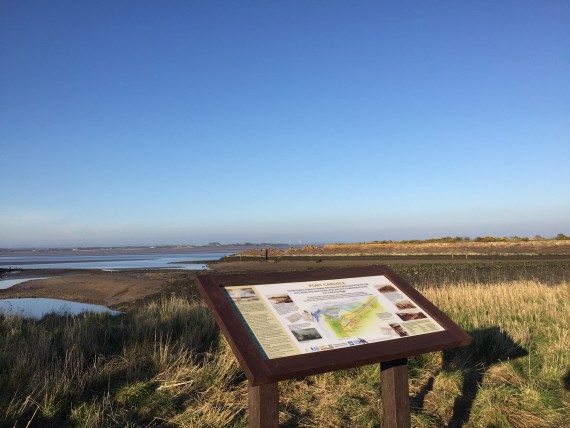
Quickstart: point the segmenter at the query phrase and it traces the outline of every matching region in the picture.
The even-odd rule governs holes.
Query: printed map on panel
[[[379,320],[376,314],[383,309],[378,300],[375,296],[370,296],[364,299],[354,299],[347,301],[337,302],[321,306],[315,306],[311,309],[311,313],[313,320],[330,332],[337,338],[357,337],[379,328],[378,327]]]

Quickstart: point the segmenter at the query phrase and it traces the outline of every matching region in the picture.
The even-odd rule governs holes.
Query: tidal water
[[[6,289],[18,284],[29,281],[48,278],[46,277],[25,277],[27,278],[7,279],[0,280],[0,290],[2,289]]]
[[[134,269],[171,269],[200,270],[208,268],[202,261],[218,260],[232,252],[172,254],[164,253],[128,254],[123,253],[116,254],[88,255],[83,254],[39,255],[14,256],[6,255],[0,255],[0,268],[23,269],[27,270],[40,269],[90,269],[111,270]],[[18,299],[0,299],[0,313],[15,315],[31,318],[41,318],[48,313],[63,313],[75,315],[85,311],[119,313],[104,306],[79,303],[56,299],[40,298],[20,298]],[[6,289],[23,282],[44,278],[30,276],[23,278],[12,278],[8,276],[0,280],[0,289]]]
[[[0,268],[25,269],[101,269],[105,270],[128,269],[175,269],[198,270],[205,269],[206,265],[202,261],[219,259],[233,253],[227,252],[203,253],[173,254],[164,253],[136,254],[85,255],[81,254],[66,255],[16,256],[8,256],[0,255]]]
[[[103,312],[115,315],[122,312],[112,310],[104,306],[74,302],[64,300],[44,298],[19,298],[15,299],[0,299],[0,313],[8,315],[39,319],[45,315],[51,313],[77,315],[85,311],[101,313]]]

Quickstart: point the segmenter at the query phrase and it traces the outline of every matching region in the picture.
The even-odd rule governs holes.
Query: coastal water
[[[143,254],[129,254],[125,251],[114,254],[100,254],[70,253],[34,255],[29,254],[16,256],[8,255],[0,255],[0,268],[21,269],[29,270],[40,269],[97,269],[110,271],[128,269],[171,269],[200,270],[208,268],[204,261],[216,260],[233,253],[229,252],[185,253],[147,252]],[[104,306],[86,304],[55,299],[41,298],[21,298],[17,299],[0,299],[0,313],[41,319],[45,314],[53,312],[71,314],[78,314],[84,311],[118,313]],[[11,274],[0,280],[0,289],[6,289],[23,282],[45,278],[26,274],[26,277],[10,278]]]
[[[160,253],[136,254],[115,254],[93,255],[76,254],[54,255],[45,255],[37,256],[33,255],[19,256],[0,256],[0,268],[23,269],[101,269],[105,270],[126,269],[175,269],[198,270],[205,269],[206,265],[202,261],[216,260],[233,253],[227,252],[219,252],[217,253],[200,253],[176,254]]]
[[[0,290],[5,289],[7,289],[15,285],[25,282],[35,280],[48,278],[46,277],[25,277],[27,278],[8,279],[0,280]]]
[[[18,316],[26,318],[33,318],[40,319],[45,315],[51,313],[77,315],[85,311],[100,313],[120,314],[121,312],[112,310],[104,306],[74,302],[64,300],[44,298],[19,298],[15,299],[0,299],[0,313],[7,315]]]

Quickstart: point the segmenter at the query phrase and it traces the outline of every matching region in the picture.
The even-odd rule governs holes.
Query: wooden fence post
[[[253,386],[248,382],[249,417],[248,428],[278,428],[279,424],[279,403],[278,382],[257,386]]]
[[[381,381],[382,389],[381,394],[383,410],[383,424],[384,428],[411,428],[411,422],[408,377],[407,358],[394,360],[381,363]]]

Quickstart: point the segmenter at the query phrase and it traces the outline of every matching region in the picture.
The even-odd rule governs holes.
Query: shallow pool
[[[0,289],[7,289],[13,286],[24,282],[48,278],[49,277],[28,277],[28,278],[6,279],[0,280]]]
[[[113,310],[101,305],[94,305],[57,299],[43,298],[18,298],[14,299],[0,299],[0,312],[6,315],[16,315],[28,318],[32,318],[41,319],[45,314],[54,313],[76,315],[86,311],[100,313],[109,313],[113,315],[121,314],[121,312]]]

